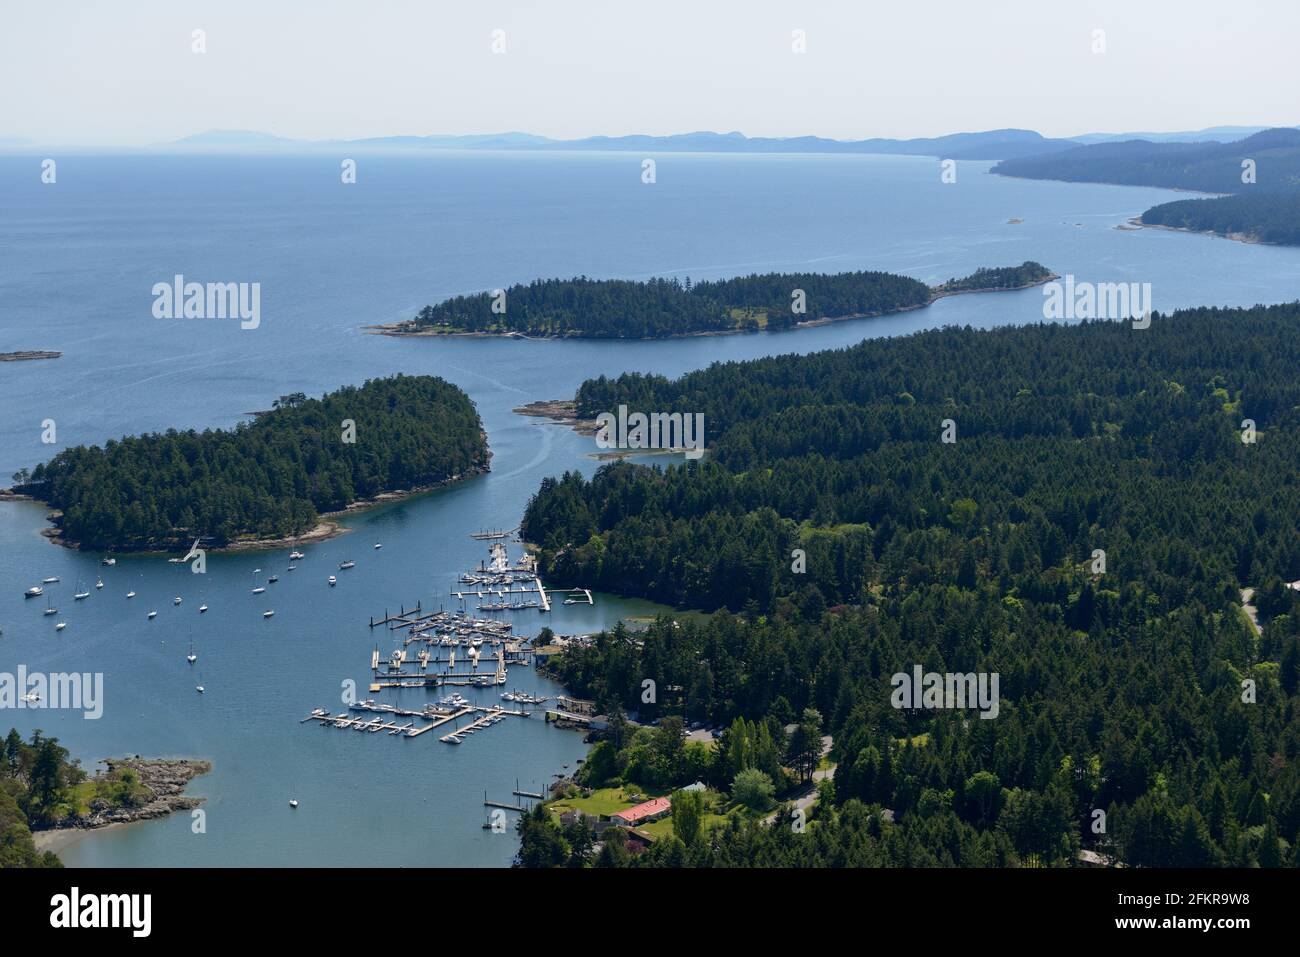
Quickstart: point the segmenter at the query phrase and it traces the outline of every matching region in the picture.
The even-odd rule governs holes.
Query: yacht
[[[279,581],[278,576],[274,575],[271,575],[268,580],[268,583],[275,583]]]
[[[98,579],[95,586],[97,590],[102,589],[104,586],[102,579]]]
[[[383,547],[382,543],[375,543],[373,547],[374,547],[375,550],[379,550]]]
[[[112,557],[106,557],[102,559],[101,564],[104,566],[108,566],[110,567],[116,565],[116,559]]]
[[[296,561],[305,558],[305,554],[299,551],[295,550],[291,552],[289,557],[291,561]]]
[[[201,604],[198,610],[201,613],[205,613],[208,609],[209,606],[205,604]]]
[[[155,618],[157,614],[157,610],[152,610],[148,613],[147,618],[151,620]]]
[[[263,613],[263,618],[270,618],[275,614],[274,610],[268,610]]]
[[[88,590],[84,590],[84,586],[78,584],[78,591],[74,593],[74,600],[83,600],[89,597],[90,593]]]
[[[340,563],[339,568],[342,570],[350,569],[355,567],[356,562],[353,560],[347,560]]]
[[[290,564],[287,567],[288,572],[296,569],[296,564]]]
[[[196,685],[196,690],[199,694],[203,694],[205,690],[204,686],[201,684]]]
[[[174,605],[180,605],[183,600],[179,595],[174,598]]]
[[[291,799],[289,802],[289,806],[296,809],[299,805],[299,802],[295,799]]]
[[[257,586],[252,589],[252,594],[261,594],[265,592],[265,586]]]
[[[39,586],[33,586],[24,591],[25,598],[37,597],[44,593],[43,587]]]
[[[190,650],[186,659],[191,665],[194,664],[197,659],[197,655],[194,652],[193,648],[193,644],[191,641]]]
[[[126,596],[129,600],[136,596],[136,592],[133,590],[129,590]]]
[[[56,625],[56,631],[63,631],[66,627],[66,622],[57,622]]]
[[[61,580],[56,576],[50,576],[42,579],[42,583],[45,584],[57,583]]]
[[[331,587],[336,585],[337,580],[335,576],[332,575],[328,577],[328,583]]]

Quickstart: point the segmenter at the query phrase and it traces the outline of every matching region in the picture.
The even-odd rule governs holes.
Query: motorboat
[[[209,605],[203,604],[199,608],[199,613],[205,613],[208,609]]]
[[[157,610],[152,610],[148,613],[147,618],[151,620],[157,616]]]
[[[274,610],[268,610],[263,613],[263,619],[268,619],[275,614]]]
[[[327,578],[329,586],[336,586],[337,580],[335,576],[332,575]]]
[[[42,586],[32,586],[26,590],[24,594],[25,598],[37,597],[43,594],[44,590]]]
[[[339,570],[346,570],[355,567],[356,563],[354,560],[347,560],[339,563]]]

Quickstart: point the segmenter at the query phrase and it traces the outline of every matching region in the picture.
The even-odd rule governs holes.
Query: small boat
[[[50,576],[42,579],[42,583],[45,584],[57,583],[61,580],[56,576]]]
[[[127,592],[126,598],[131,599],[136,596],[136,592],[133,590]]]
[[[23,695],[21,700],[25,702],[34,703],[38,702],[42,699],[39,694],[35,692],[31,692]]]
[[[180,605],[183,600],[179,595],[174,598],[174,605]]]
[[[204,686],[201,684],[196,685],[196,690],[199,694],[203,694],[205,690]]]
[[[275,614],[274,610],[268,610],[263,613],[263,618],[270,618]]]
[[[200,613],[205,613],[208,609],[209,605],[203,604],[198,609]]]
[[[108,566],[110,567],[116,565],[116,559],[112,557],[107,557],[107,556],[100,561],[103,566]]]
[[[342,570],[350,569],[355,567],[356,562],[353,560],[347,560],[340,563],[339,568]]]
[[[252,589],[252,594],[260,594],[265,592],[265,586],[257,586]]]
[[[27,598],[37,597],[44,593],[43,587],[39,586],[32,586],[26,590],[24,594],[26,599]]]
[[[292,571],[296,569],[296,564],[291,564],[287,566],[287,571]]]
[[[305,554],[299,551],[295,550],[291,552],[289,557],[291,561],[295,561],[300,559],[305,558]]]
[[[98,578],[95,586],[97,590],[103,588],[104,586],[103,580]]]
[[[56,625],[56,631],[63,631],[66,627],[66,622],[57,622]]]
[[[155,618],[157,614],[157,610],[152,610],[148,613],[147,618],[151,620]]]
[[[335,576],[332,575],[328,577],[328,584],[331,586],[336,586],[337,580]]]
[[[268,583],[275,583],[279,581],[278,576],[274,575],[271,575],[268,580]]]
[[[295,799],[291,799],[289,802],[289,806],[292,808],[296,808],[299,806],[299,802]]]
[[[383,547],[382,543],[375,543],[373,547],[374,547],[375,550],[379,550]]]

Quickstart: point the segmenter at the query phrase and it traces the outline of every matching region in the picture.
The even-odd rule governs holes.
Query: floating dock
[[[371,733],[386,732],[391,735],[414,738],[464,717],[473,718],[469,723],[441,737],[442,742],[460,744],[463,737],[491,727],[508,717],[528,717],[529,711],[505,709],[499,706],[484,707],[473,705],[465,705],[447,714],[434,717],[420,712],[399,712],[403,715],[428,719],[430,723],[420,726],[411,720],[402,725],[395,718],[375,717],[354,717],[348,713],[331,714],[325,709],[316,709],[299,723],[314,721],[323,726]]]

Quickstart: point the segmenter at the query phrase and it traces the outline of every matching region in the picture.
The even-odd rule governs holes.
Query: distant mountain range
[[[1057,151],[1077,144],[1070,140],[1045,138],[1034,131],[1009,129],[979,132],[959,133],[934,138],[841,140],[812,136],[782,138],[746,136],[740,132],[720,133],[704,131],[662,136],[639,135],[590,137],[562,140],[518,132],[472,135],[395,136],[349,140],[308,141],[292,140],[257,132],[213,131],[186,137],[172,145],[180,148],[237,149],[339,148],[400,149],[592,150],[597,151],[769,153],[862,153],[941,156],[946,158],[994,160]]]
[[[1197,131],[1154,133],[1090,133],[1068,138],[1047,138],[1032,130],[1008,129],[957,133],[934,137],[903,139],[877,137],[857,140],[842,140],[816,136],[780,137],[750,137],[741,133],[701,131],[669,135],[592,136],[574,139],[559,139],[516,131],[461,135],[403,135],[349,139],[305,140],[246,130],[211,130],[147,148],[169,150],[225,152],[295,152],[342,149],[383,151],[428,149],[760,153],[811,153],[920,155],[963,160],[1014,160],[1052,155],[1083,146],[1095,146],[1139,140],[1152,144],[1203,144],[1239,142],[1268,128],[1240,126],[1220,126]],[[29,139],[0,136],[0,148],[34,148],[38,145]]]

